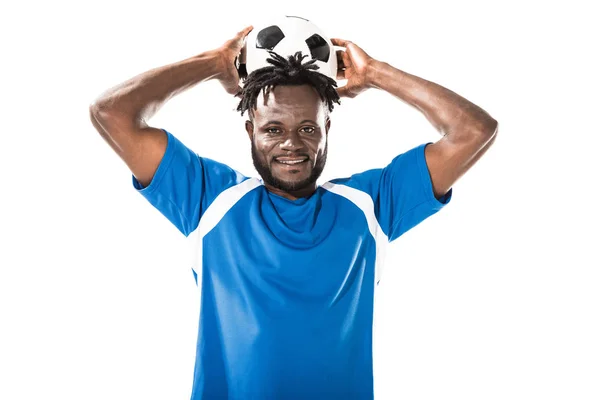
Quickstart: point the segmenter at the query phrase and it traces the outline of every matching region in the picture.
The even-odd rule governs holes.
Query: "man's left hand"
[[[371,57],[362,49],[351,41],[332,37],[331,41],[334,46],[344,47],[346,50],[337,50],[336,54],[338,62],[337,80],[347,79],[347,85],[337,88],[337,92],[340,97],[346,97],[353,98],[370,87],[369,76],[371,65],[375,60]]]

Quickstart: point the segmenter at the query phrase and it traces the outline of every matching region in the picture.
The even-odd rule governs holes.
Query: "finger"
[[[238,32],[238,36],[242,36],[243,37],[250,33],[254,27],[251,25],[249,25],[243,29],[242,30]]]
[[[240,31],[237,35],[238,37],[243,38],[249,34],[253,29],[253,27],[254,26],[250,25]]]
[[[343,56],[344,51],[342,50],[338,50],[336,51],[336,55],[338,66],[339,67],[346,68],[346,64],[344,63]]]
[[[237,33],[232,41],[235,47],[239,49],[240,49],[244,46],[246,39],[247,35],[253,30],[253,26],[251,25],[250,25]]]
[[[345,79],[345,74],[346,66],[344,63],[341,50],[336,51],[337,64],[337,68],[336,79],[339,80]]]
[[[246,56],[247,58],[246,50],[247,52],[246,46],[243,46],[241,49],[239,56],[239,63],[242,64],[246,64]]]
[[[331,41],[334,46],[346,47],[347,45],[350,41],[338,38],[332,38]]]
[[[336,53],[336,57],[338,61],[338,63],[340,63],[345,67],[343,68],[348,68],[352,66],[352,61],[348,52],[349,51],[343,50],[337,50]]]
[[[347,79],[346,74],[346,69],[342,64],[338,63],[338,67],[336,73],[336,80],[342,80]]]
[[[337,92],[339,97],[341,98],[343,97],[347,97],[348,92],[347,91],[347,86],[344,86],[336,88],[336,92]]]

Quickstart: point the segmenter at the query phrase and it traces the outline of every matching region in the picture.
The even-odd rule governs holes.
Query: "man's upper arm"
[[[474,165],[489,148],[496,138],[497,124],[496,122],[494,130],[490,130],[491,134],[481,133],[461,136],[460,140],[449,135],[444,136],[436,142],[426,147],[425,155],[432,182],[435,195],[438,197],[447,192],[456,182],[461,177]]]
[[[200,217],[212,202],[222,191],[243,181],[246,177],[224,164],[199,156],[166,130],[136,124],[132,119],[113,110],[104,111],[101,104],[90,106],[90,118],[95,128],[127,165],[132,173],[133,186],[143,196],[186,236],[197,228]]]
[[[169,132],[164,130],[167,140],[166,149],[157,169],[149,185],[144,187],[133,175],[132,180],[134,188],[141,194],[173,224],[186,236],[187,236],[197,228],[201,217],[212,202],[220,193],[229,188],[244,181],[246,177],[226,165],[204,157],[200,157]]]
[[[145,186],[149,185],[165,152],[167,145],[167,136],[163,130],[139,124],[127,116],[112,112],[103,111],[102,106],[91,106],[90,111],[90,118],[95,128],[109,145],[126,164],[141,184]]]

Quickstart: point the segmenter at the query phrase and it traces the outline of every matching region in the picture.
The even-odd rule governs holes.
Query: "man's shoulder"
[[[354,173],[349,176],[330,179],[328,183],[338,185],[342,185],[371,193],[379,188],[383,181],[385,183],[384,175],[392,173],[396,178],[402,175],[413,175],[417,172],[419,172],[420,162],[424,160],[424,148],[431,142],[427,142],[412,147],[403,152],[396,155],[390,159],[388,163],[380,167],[375,167],[359,172]]]
[[[326,189],[331,189],[335,187],[338,187],[343,190],[356,190],[370,194],[376,189],[383,169],[381,168],[373,168],[365,171],[354,173],[352,175],[345,177],[340,177],[331,179],[322,185]]]

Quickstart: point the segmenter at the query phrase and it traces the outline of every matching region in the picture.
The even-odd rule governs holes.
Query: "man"
[[[480,108],[443,87],[404,72],[368,56],[359,46],[346,40],[332,39],[333,44],[346,49],[337,53],[340,66],[337,79],[348,79],[345,87],[337,88],[334,80],[318,73],[300,53],[286,59],[271,52],[271,66],[250,73],[241,90],[235,62],[252,27],[246,28],[219,48],[180,62],[146,72],[106,92],[90,108],[91,121],[99,132],[132,170],[134,187],[195,244],[194,276],[201,291],[201,306],[192,399],[230,398],[235,399],[367,399],[373,397],[372,349],[373,297],[386,245],[440,209],[451,200],[451,187],[487,150],[495,138],[498,123]],[[318,185],[316,181],[325,166],[330,113],[341,97],[354,97],[369,88],[382,89],[420,110],[443,136],[437,143],[427,143],[398,155],[389,165]],[[255,167],[263,179],[249,178],[219,162],[195,154],[169,132],[148,126],[146,122],[168,99],[187,88],[210,79],[218,79],[228,93],[242,97],[237,111],[248,111],[249,120],[245,122]]]

